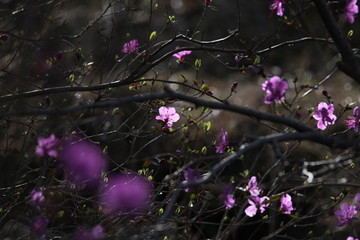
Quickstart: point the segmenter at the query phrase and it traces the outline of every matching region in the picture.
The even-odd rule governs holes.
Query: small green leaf
[[[205,155],[207,152],[207,148],[206,146],[202,147],[201,152],[201,153]]]
[[[72,82],[76,79],[75,78],[74,74],[71,74],[68,79],[69,79],[70,82]]]
[[[201,59],[196,59],[194,65],[195,69],[198,70],[200,69],[202,63]]]
[[[156,37],[157,32],[155,31],[153,31],[150,35],[149,40],[154,39],[152,38]]]
[[[165,209],[161,208],[159,210],[159,214],[163,214],[164,210]]]
[[[57,214],[57,215],[59,218],[63,217],[64,213],[64,210],[60,210]]]
[[[209,131],[211,127],[211,123],[209,120],[208,122],[204,122],[204,129],[205,131]]]
[[[349,30],[351,31],[348,31],[347,36],[349,38],[354,35],[352,34],[354,33],[353,30]]]
[[[119,108],[117,107],[118,108],[114,108],[112,112],[112,115],[118,115],[119,113]]]

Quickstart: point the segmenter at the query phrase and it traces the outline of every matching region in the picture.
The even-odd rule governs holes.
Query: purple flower
[[[357,238],[355,238],[351,236],[348,236],[346,240],[360,240]]]
[[[358,0],[348,0],[348,1],[344,10],[344,14],[347,21],[352,24],[354,21],[355,16],[358,12],[358,6],[356,5],[357,1]]]
[[[46,232],[45,232],[47,227],[49,223],[49,220],[41,216],[37,216],[33,218],[31,223],[31,227],[34,233],[40,237],[41,238],[45,238],[46,236]]]
[[[130,41],[129,42],[124,44],[122,50],[123,53],[138,53],[138,51],[139,45],[138,40],[135,39]]]
[[[101,225],[97,225],[90,230],[86,227],[81,227],[75,232],[73,240],[101,240],[105,238],[104,230],[102,226]]]
[[[179,114],[177,112],[176,114],[176,109],[174,107],[170,107],[168,108],[164,106],[163,106],[159,108],[159,114],[160,115],[156,116],[156,120],[158,120],[162,121],[166,124],[166,128],[168,128],[172,127],[173,123],[178,121],[180,118]]]
[[[201,178],[201,174],[197,171],[191,168],[188,168],[184,170],[184,179],[186,179],[182,182],[184,183],[191,182]],[[192,188],[185,188],[185,192],[188,192],[192,190]]]
[[[360,211],[360,193],[357,193],[354,198],[356,202],[357,206],[356,204],[356,210],[359,211]]]
[[[335,211],[335,215],[338,219],[337,226],[343,226],[352,222],[354,218],[354,215],[357,213],[356,208],[355,206],[351,206],[347,204],[349,203],[343,203],[340,209]]]
[[[223,194],[220,197],[223,199],[226,209],[230,209],[234,207],[235,203],[235,199],[233,193],[232,195],[233,188],[231,183],[225,187]]]
[[[35,152],[37,155],[42,157],[46,155],[56,158],[58,155],[57,146],[59,142],[59,139],[56,138],[54,134],[51,134],[49,138],[47,138],[39,137],[37,141],[38,141],[38,145]]]
[[[101,181],[103,172],[105,172],[107,168],[107,158],[99,148],[94,144],[87,140],[83,140],[78,137],[72,137],[65,141],[62,146],[62,151],[60,154],[59,159],[63,166],[67,180],[72,184],[74,184],[78,187],[83,188],[83,187],[96,188]]]
[[[250,195],[254,197],[259,196],[259,195],[261,191],[261,189],[256,185],[258,185],[257,181],[256,176],[252,176],[248,183],[247,190],[249,191]]]
[[[269,203],[264,203],[269,200],[269,198],[265,196],[263,197],[259,197],[255,196],[248,200],[248,202],[250,205],[245,209],[245,213],[247,216],[252,217],[256,215],[257,211],[261,211],[259,212],[262,213],[265,211],[265,207],[269,206]]]
[[[7,41],[9,37],[9,35],[5,34],[0,34],[0,40],[5,41]]]
[[[314,111],[313,118],[317,120],[318,121],[317,126],[319,129],[324,130],[325,130],[328,125],[333,125],[335,122],[337,118],[333,113],[334,111],[334,106],[333,104],[329,104],[329,105],[324,102],[320,102],[318,105],[318,109]]]
[[[45,200],[45,198],[43,194],[43,188],[35,188],[37,189],[33,189],[30,194],[30,204],[34,207],[39,210],[42,205],[44,204]]]
[[[266,104],[271,104],[272,102],[281,103],[281,101],[285,99],[285,94],[288,88],[288,84],[287,82],[282,80],[278,76],[274,76],[262,84],[262,90],[265,91],[266,95],[264,102]]]
[[[186,56],[192,53],[192,51],[181,51],[179,52],[172,55],[172,56],[178,59],[178,62],[184,62],[185,60],[185,56]]]
[[[234,92],[236,89],[238,85],[238,82],[233,82],[231,86],[231,92]]]
[[[135,173],[120,174],[110,177],[107,183],[104,183],[100,191],[100,202],[104,209],[105,213],[109,215],[114,214],[123,214],[129,216],[135,216],[143,213],[149,208],[152,192],[152,184],[145,178]]]
[[[291,196],[288,194],[286,194],[282,196],[280,200],[280,209],[283,213],[284,214],[291,214],[291,211],[295,210],[294,209],[292,205],[292,203]]]
[[[272,4],[271,4],[269,8],[271,9],[269,10],[275,11],[273,10],[277,9],[277,15],[279,16],[283,16],[284,10],[283,4],[284,4],[286,0],[274,0]]]
[[[348,117],[348,120],[345,120],[345,124],[347,125],[348,129],[354,129],[355,132],[358,132],[359,130],[360,121],[359,118],[359,107],[355,107],[353,110],[353,115],[354,115],[353,117],[351,116]]]
[[[220,136],[218,141],[217,142],[216,149],[216,153],[224,153],[229,144],[228,139],[227,141],[227,137],[228,133],[222,129],[222,132]]]

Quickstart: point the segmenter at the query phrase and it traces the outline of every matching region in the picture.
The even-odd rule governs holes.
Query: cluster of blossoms
[[[249,181],[247,186],[247,190],[250,194],[251,198],[247,200],[250,205],[245,209],[245,214],[250,217],[252,217],[256,215],[258,211],[262,214],[265,210],[265,207],[268,207],[270,203],[269,202],[270,199],[266,196],[260,197],[259,195],[261,194],[262,190],[258,186],[256,176],[252,176]],[[284,214],[288,214],[289,215],[294,210],[291,197],[289,194],[284,194],[280,199],[280,212]]]
[[[338,219],[337,226],[343,226],[347,224],[351,224],[355,218],[354,216],[355,216],[360,209],[360,193],[357,193],[354,198],[356,205],[354,206],[350,205],[347,203],[343,203],[340,208],[334,212],[334,214]]]
[[[124,44],[122,50],[120,50],[124,53],[137,54],[139,50],[139,44],[138,40],[134,39],[135,40],[132,40]]]

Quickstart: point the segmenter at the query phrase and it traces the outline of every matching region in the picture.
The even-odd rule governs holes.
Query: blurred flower
[[[7,41],[9,37],[9,35],[5,34],[0,34],[0,40],[5,41]]]
[[[240,62],[242,58],[241,56],[237,55],[236,55],[234,59],[236,62]]]
[[[355,16],[358,12],[357,0],[348,0],[348,1],[344,10],[344,14],[347,21],[352,24],[355,20]]]
[[[265,196],[263,197],[259,197],[255,196],[248,200],[248,202],[250,205],[245,209],[245,213],[247,216],[252,217],[256,215],[257,211],[261,211],[259,212],[262,213],[265,211],[265,207],[269,206],[269,203],[264,203],[269,200],[269,198]]]
[[[182,182],[184,183],[191,182],[201,178],[201,174],[197,171],[191,168],[188,168],[184,170],[184,179],[186,179]],[[192,190],[192,188],[185,188],[185,192],[188,192]]]
[[[54,134],[51,134],[49,138],[47,138],[39,137],[37,141],[38,141],[38,145],[35,152],[37,155],[42,157],[46,155],[56,158],[58,155],[57,146],[59,142],[59,139],[56,138]]]
[[[69,139],[64,141],[61,152],[59,158],[63,166],[67,180],[72,184],[74,184],[78,187],[83,187],[96,188],[100,182],[102,177],[103,172],[105,172],[107,168],[107,158],[99,148],[94,144],[87,140],[83,140],[78,137],[73,136]]]
[[[225,187],[223,194],[220,197],[223,199],[225,207],[228,209],[230,209],[234,207],[235,203],[235,199],[233,193],[232,195],[233,188],[231,183]]]
[[[337,226],[343,226],[352,222],[354,218],[354,215],[357,213],[356,208],[355,206],[351,206],[347,204],[349,203],[343,203],[340,209],[335,211],[334,213],[335,215],[338,219]]]
[[[85,227],[81,227],[75,232],[73,240],[101,240],[105,238],[104,230],[102,226],[101,225],[97,225],[90,230],[89,229]]]
[[[252,176],[248,183],[247,190],[249,191],[250,195],[254,197],[259,196],[259,195],[261,191],[261,189],[256,185],[258,185],[257,181],[256,176]]]
[[[351,236],[348,236],[346,240],[360,240],[357,238],[355,238]]]
[[[138,53],[138,51],[139,45],[138,40],[135,39],[130,41],[129,42],[124,44],[122,50],[123,53]]]
[[[164,106],[163,106],[159,108],[159,114],[160,115],[156,116],[156,120],[158,120],[163,121],[166,125],[167,129],[168,128],[172,127],[173,123],[178,121],[180,118],[179,114],[177,112],[176,114],[176,109],[174,107],[170,107],[168,108]]]
[[[206,94],[211,95],[215,94],[214,93],[212,90],[208,90],[206,93]]]
[[[320,102],[318,105],[318,109],[314,111],[313,118],[317,120],[318,121],[317,126],[319,129],[324,130],[325,130],[328,125],[333,125],[335,122],[337,118],[333,113],[334,111],[334,106],[333,104],[329,104],[329,105],[324,102]]]
[[[172,56],[178,59],[179,62],[184,62],[185,60],[185,56],[186,56],[192,53],[192,51],[181,51],[179,52],[172,55]]]
[[[360,209],[360,193],[357,193],[354,198],[356,202],[357,206],[356,204],[356,210],[359,211]]]
[[[35,188],[37,189],[33,189],[30,194],[30,204],[34,207],[39,210],[42,205],[44,204],[45,200],[45,198],[43,194],[43,188]]]
[[[360,121],[359,116],[359,107],[355,107],[353,110],[353,115],[354,115],[353,117],[351,116],[348,117],[348,120],[345,120],[345,124],[347,125],[348,129],[354,129],[355,132],[358,132],[359,130]]]
[[[41,216],[37,216],[32,219],[31,225],[33,232],[41,238],[45,238],[46,236],[46,229],[49,223],[49,220]]]
[[[281,103],[281,101],[285,99],[285,94],[288,88],[288,84],[287,82],[282,80],[278,76],[274,76],[262,84],[262,90],[265,91],[266,95],[264,102],[266,104],[271,104],[272,102]]]
[[[273,10],[277,9],[277,15],[279,16],[283,16],[284,10],[283,4],[284,4],[286,0],[274,0],[272,4],[270,6],[270,10],[275,11]]]
[[[107,183],[104,183],[100,191],[100,202],[104,209],[106,214],[124,214],[129,216],[141,214],[145,212],[149,207],[152,193],[152,184],[145,178],[137,174],[133,173],[125,173],[110,177]]]
[[[217,142],[216,149],[216,153],[224,153],[229,144],[228,139],[227,141],[227,137],[228,133],[222,129],[222,132],[220,136],[218,141]]]
[[[286,194],[282,196],[280,200],[280,212],[281,210],[283,214],[291,214],[291,211],[295,210],[294,209],[292,205],[292,203],[291,196],[288,194]]]
[[[208,6],[212,1],[213,0],[205,0],[205,5]]]
[[[231,86],[231,90],[233,93],[236,89],[238,85],[238,82],[233,82]]]

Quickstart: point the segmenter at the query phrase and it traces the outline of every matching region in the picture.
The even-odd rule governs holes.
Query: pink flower
[[[70,139],[65,140],[62,146],[62,150],[59,157],[60,162],[63,166],[66,178],[71,184],[75,184],[79,188],[86,187],[95,189],[99,184],[102,178],[102,174],[106,171],[108,163],[107,164],[107,159],[103,152],[94,144],[87,140],[84,140],[77,136],[71,136]]]
[[[30,194],[30,204],[34,207],[39,210],[41,206],[45,203],[45,198],[43,194],[43,188],[35,188],[37,189],[33,189]]]
[[[39,137],[37,141],[38,141],[38,145],[35,152],[37,155],[42,157],[46,155],[56,158],[58,155],[57,144],[58,146],[59,141],[60,140],[56,138],[54,134],[51,134],[49,138],[47,138]]]
[[[353,117],[351,116],[348,117],[348,120],[345,120],[345,124],[347,125],[348,129],[354,129],[355,132],[358,132],[359,130],[360,121],[359,116],[359,107],[355,107],[353,110]]]
[[[317,120],[318,121],[317,126],[319,129],[324,130],[325,130],[328,125],[333,125],[335,122],[337,118],[333,113],[334,111],[334,106],[333,104],[329,104],[329,105],[324,102],[320,102],[318,105],[318,109],[314,111],[313,118]]]
[[[229,143],[227,139],[227,137],[228,133],[222,129],[222,132],[217,143],[216,149],[216,153],[224,153],[226,148],[228,147]]]
[[[234,207],[235,203],[235,199],[233,193],[232,195],[233,188],[231,183],[225,187],[223,194],[220,197],[223,199],[226,209],[230,209]]]
[[[357,1],[358,0],[348,0],[348,1],[344,10],[344,14],[347,21],[352,24],[355,20],[355,16],[358,12],[358,6],[356,5]]]
[[[41,238],[45,238],[46,236],[46,229],[49,223],[49,220],[41,216],[37,216],[32,219],[31,227],[34,233],[38,235]]]
[[[73,240],[101,240],[105,238],[104,230],[102,226],[101,225],[97,225],[91,229],[89,229],[86,227],[81,227],[75,232]]]
[[[124,44],[122,50],[123,53],[138,53],[138,51],[139,45],[138,40],[135,39],[130,41],[129,42]]]
[[[156,120],[163,121],[166,125],[167,129],[168,128],[172,127],[173,123],[178,121],[180,118],[179,114],[177,112],[176,114],[176,109],[174,107],[170,107],[168,108],[164,106],[163,106],[159,108],[159,114],[160,115],[156,116]]]
[[[186,179],[182,182],[184,183],[191,182],[201,178],[201,174],[197,171],[191,168],[188,168],[184,170],[184,179]],[[191,188],[185,188],[185,192],[188,192],[192,190]]]
[[[179,52],[172,55],[172,56],[178,59],[179,62],[184,62],[185,60],[185,56],[186,56],[192,53],[192,51],[181,51]]]
[[[288,84],[287,82],[282,80],[278,76],[274,76],[262,84],[262,90],[265,91],[266,95],[264,102],[266,104],[271,104],[272,102],[281,103],[281,101],[285,99],[285,94],[288,88]]]
[[[339,220],[337,224],[337,226],[343,226],[352,222],[354,218],[354,215],[357,213],[356,208],[355,206],[351,206],[346,203],[343,203],[340,209],[335,211],[335,215],[338,219]]]
[[[357,211],[360,211],[360,193],[357,193],[354,198],[356,203],[357,203],[356,208]]]
[[[254,197],[259,196],[259,195],[261,191],[261,189],[256,185],[258,185],[257,181],[256,176],[252,176],[248,183],[247,190],[249,191],[250,195]]]
[[[104,183],[100,190],[100,202],[103,207],[105,214],[111,215],[112,214],[123,214],[127,216],[135,216],[144,213],[149,208],[152,192],[152,184],[147,179],[142,176],[135,173],[120,174],[110,177],[107,183]]]
[[[275,11],[273,10],[277,9],[277,15],[279,16],[283,16],[284,10],[283,4],[284,4],[286,0],[274,0],[272,4],[271,4],[269,8],[271,9],[269,10]]]
[[[351,236],[348,236],[346,240],[360,240],[357,238],[355,238]]]
[[[265,207],[269,206],[269,203],[264,203],[269,200],[269,198],[265,196],[263,197],[259,197],[255,196],[257,197],[252,197],[252,198],[248,200],[248,202],[250,205],[245,209],[245,213],[247,216],[252,217],[256,215],[258,210],[261,214],[262,213],[265,211]]]
[[[291,211],[295,210],[294,209],[292,205],[292,203],[291,196],[288,194],[286,194],[282,196],[280,200],[280,209],[283,213],[284,214],[291,214]]]

